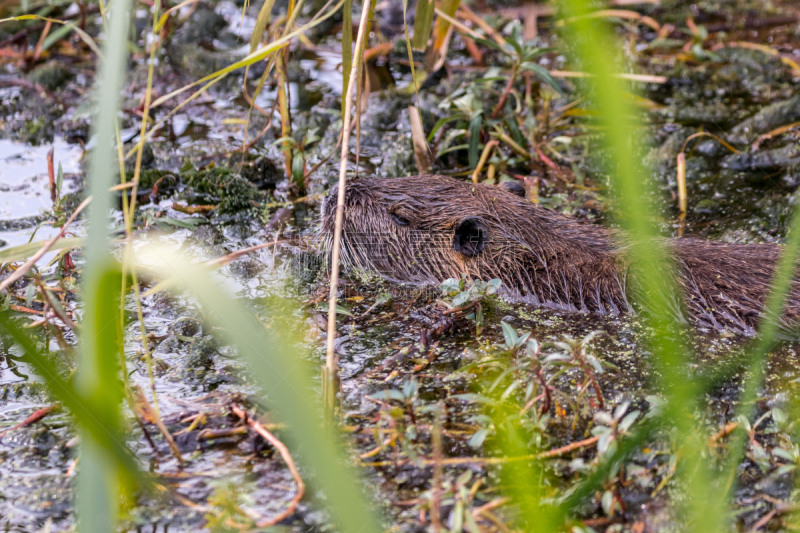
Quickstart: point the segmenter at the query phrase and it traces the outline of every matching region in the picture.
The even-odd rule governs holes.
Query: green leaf
[[[475,432],[472,436],[468,442],[469,446],[474,449],[482,446],[487,436],[489,435],[490,431],[488,428],[482,428]]]
[[[433,0],[417,0],[414,23],[414,35],[411,44],[413,49],[418,50],[425,50],[431,34],[431,30],[433,22],[435,4]]]
[[[37,287],[35,283],[31,282],[25,288],[24,294],[26,306],[30,308],[33,300],[37,292]]]
[[[463,291],[454,297],[451,304],[455,307],[461,307],[469,302],[472,298],[472,293],[469,291]]]
[[[470,120],[469,133],[470,131],[469,144],[469,150],[468,154],[469,160],[469,167],[474,169],[477,165],[479,157],[480,135],[483,119],[482,114],[477,114]]]
[[[389,400],[405,401],[406,397],[401,391],[394,389],[387,389],[369,395],[368,397],[381,401],[391,401]]]
[[[446,297],[460,290],[460,280],[457,278],[448,278],[439,285],[439,289],[440,289]]]
[[[563,96],[565,93],[558,83],[548,70],[538,64],[530,62],[521,63],[521,69],[529,71],[533,73],[543,81],[552,87],[558,94]]]
[[[490,295],[496,293],[502,285],[502,281],[497,278],[489,280],[487,284],[486,293]]]
[[[252,32],[250,43],[250,52],[251,54],[256,51],[265,31],[271,20],[271,15],[275,0],[265,0],[256,19],[256,22]]]
[[[511,52],[507,49],[501,46],[493,40],[482,38],[475,38],[475,41],[480,44],[498,51],[506,55],[510,56]]]
[[[796,454],[779,447],[772,448],[772,454],[777,457],[784,459],[791,463],[796,463],[798,459]]]
[[[526,144],[526,140],[524,136],[520,130],[517,120],[516,116],[511,116],[506,120],[506,124],[508,128],[511,133],[514,140],[518,145],[524,147]],[[510,106],[510,101],[506,102],[506,106]]]
[[[505,38],[505,42],[511,46],[519,57],[522,58],[523,54],[523,50],[522,46],[518,41],[519,36],[517,32],[513,32],[515,33],[509,38]]]
[[[63,171],[61,162],[59,162],[58,167],[56,178],[56,195],[59,199],[61,194],[63,183]]]
[[[506,345],[509,349],[515,347],[518,339],[518,336],[515,329],[511,325],[504,321],[502,321],[501,324]]]
[[[48,241],[37,241],[23,244],[0,250],[0,264],[20,261],[34,255]],[[84,238],[71,237],[67,238],[62,238],[56,241],[54,245],[50,247],[50,251],[75,248],[83,245],[85,242]]]
[[[292,161],[292,176],[294,181],[300,188],[301,191],[305,190],[305,170],[303,152],[295,151]]]
[[[466,118],[461,114],[455,114],[457,115],[452,115],[438,119],[433,128],[427,137],[428,142],[431,142],[434,138],[437,132],[445,125],[451,122]]]
[[[627,431],[633,424],[637,419],[640,413],[638,410],[636,410],[626,415],[619,424],[619,428],[623,431]]]

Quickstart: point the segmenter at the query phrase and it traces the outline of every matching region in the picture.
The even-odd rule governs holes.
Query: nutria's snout
[[[478,255],[485,249],[488,238],[488,228],[481,218],[477,217],[467,217],[458,226],[455,231],[453,239],[453,248],[458,252],[467,256],[473,257]]]

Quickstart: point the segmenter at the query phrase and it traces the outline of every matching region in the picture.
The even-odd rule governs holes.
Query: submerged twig
[[[60,404],[54,404],[37,410],[21,422],[0,432],[0,438],[4,436],[5,434],[20,428],[26,427],[42,419],[48,415],[60,409]]]
[[[276,524],[294,513],[305,492],[305,485],[297,470],[293,460],[288,450],[284,444],[264,427],[261,423],[249,416],[247,412],[236,404],[231,406],[231,411],[246,423],[277,450],[286,464],[297,486],[297,491],[286,510],[279,514],[267,520],[261,521],[257,523],[257,528],[265,528]]]

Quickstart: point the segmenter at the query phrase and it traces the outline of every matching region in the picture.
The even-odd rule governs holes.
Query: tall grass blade
[[[423,51],[426,49],[430,36],[433,22],[435,3],[433,0],[418,0],[416,5],[414,25],[414,33],[411,45],[414,50]],[[406,23],[404,15],[404,25]]]
[[[118,379],[118,364],[121,347],[121,333],[117,315],[108,311],[118,308],[119,287],[121,283],[119,270],[110,257],[108,236],[109,214],[115,204],[110,189],[115,182],[116,168],[113,159],[116,120],[127,54],[130,0],[116,0],[111,15],[97,89],[99,102],[92,128],[96,144],[91,157],[88,176],[87,190],[94,198],[88,209],[88,227],[85,251],[86,264],[83,270],[82,294],[85,307],[85,318],[80,341],[81,350],[76,385],[82,396],[88,399],[101,414],[103,422],[113,434],[119,431],[119,402],[122,394]],[[80,532],[104,532],[115,530],[121,472],[91,432],[83,428],[81,432],[82,450],[77,486],[77,508]]]
[[[330,419],[322,416],[322,411],[310,392],[311,377],[302,362],[303,356],[296,347],[302,340],[264,326],[239,303],[232,300],[214,283],[209,283],[209,269],[191,263],[170,249],[153,245],[146,248],[151,253],[142,253],[140,258],[147,271],[160,270],[165,277],[174,276],[196,299],[203,307],[212,326],[219,329],[220,334],[225,341],[237,346],[239,354],[247,363],[278,419],[287,423],[285,443],[292,449],[301,451],[300,461],[313,471],[315,481],[324,492],[327,506],[341,531],[354,533],[377,532],[382,529],[377,522],[377,513],[365,502],[354,476],[343,464],[343,446]],[[293,316],[297,311],[275,298],[267,307],[271,316]]]
[[[584,0],[564,0],[565,16],[574,18],[575,22],[567,28],[591,85],[598,119],[605,131],[604,141],[610,157],[607,170],[612,179],[613,187],[618,193],[623,214],[622,225],[627,229],[630,240],[630,259],[638,281],[638,296],[648,310],[649,322],[655,333],[653,349],[667,402],[666,411],[681,434],[681,474],[687,482],[690,530],[706,532],[719,530],[723,522],[723,511],[718,505],[709,505],[706,498],[710,491],[711,475],[707,462],[702,459],[704,440],[694,428],[692,413],[699,391],[695,383],[684,375],[686,350],[679,339],[674,320],[672,295],[679,293],[672,279],[664,279],[663,270],[654,265],[664,265],[664,255],[642,199],[648,197],[650,187],[639,159],[636,155],[636,112],[629,100],[619,96],[629,90],[624,81],[614,74],[622,70],[615,50],[622,50],[622,46],[614,41],[607,24],[589,16],[593,10],[591,2]]]
[[[114,420],[105,420],[106,412],[97,408],[90,399],[82,395],[71,382],[63,378],[54,364],[40,351],[29,337],[27,332],[13,322],[11,311],[0,311],[0,330],[9,335],[21,348],[24,353],[24,359],[44,381],[49,392],[68,409],[80,427],[91,435],[94,441],[100,444],[104,453],[113,458],[117,465],[127,472],[126,473],[142,482],[146,479],[140,474],[134,458],[124,444],[124,440],[115,427]]]

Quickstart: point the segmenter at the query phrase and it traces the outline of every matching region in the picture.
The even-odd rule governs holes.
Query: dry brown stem
[[[231,407],[232,412],[239,417],[277,450],[286,464],[297,486],[297,492],[287,508],[281,513],[267,520],[261,521],[257,523],[257,528],[265,528],[274,525],[283,520],[295,512],[296,508],[303,496],[305,491],[305,485],[296,468],[293,460],[288,450],[284,444],[264,427],[261,423],[249,416],[247,412],[239,406],[234,404]]]

